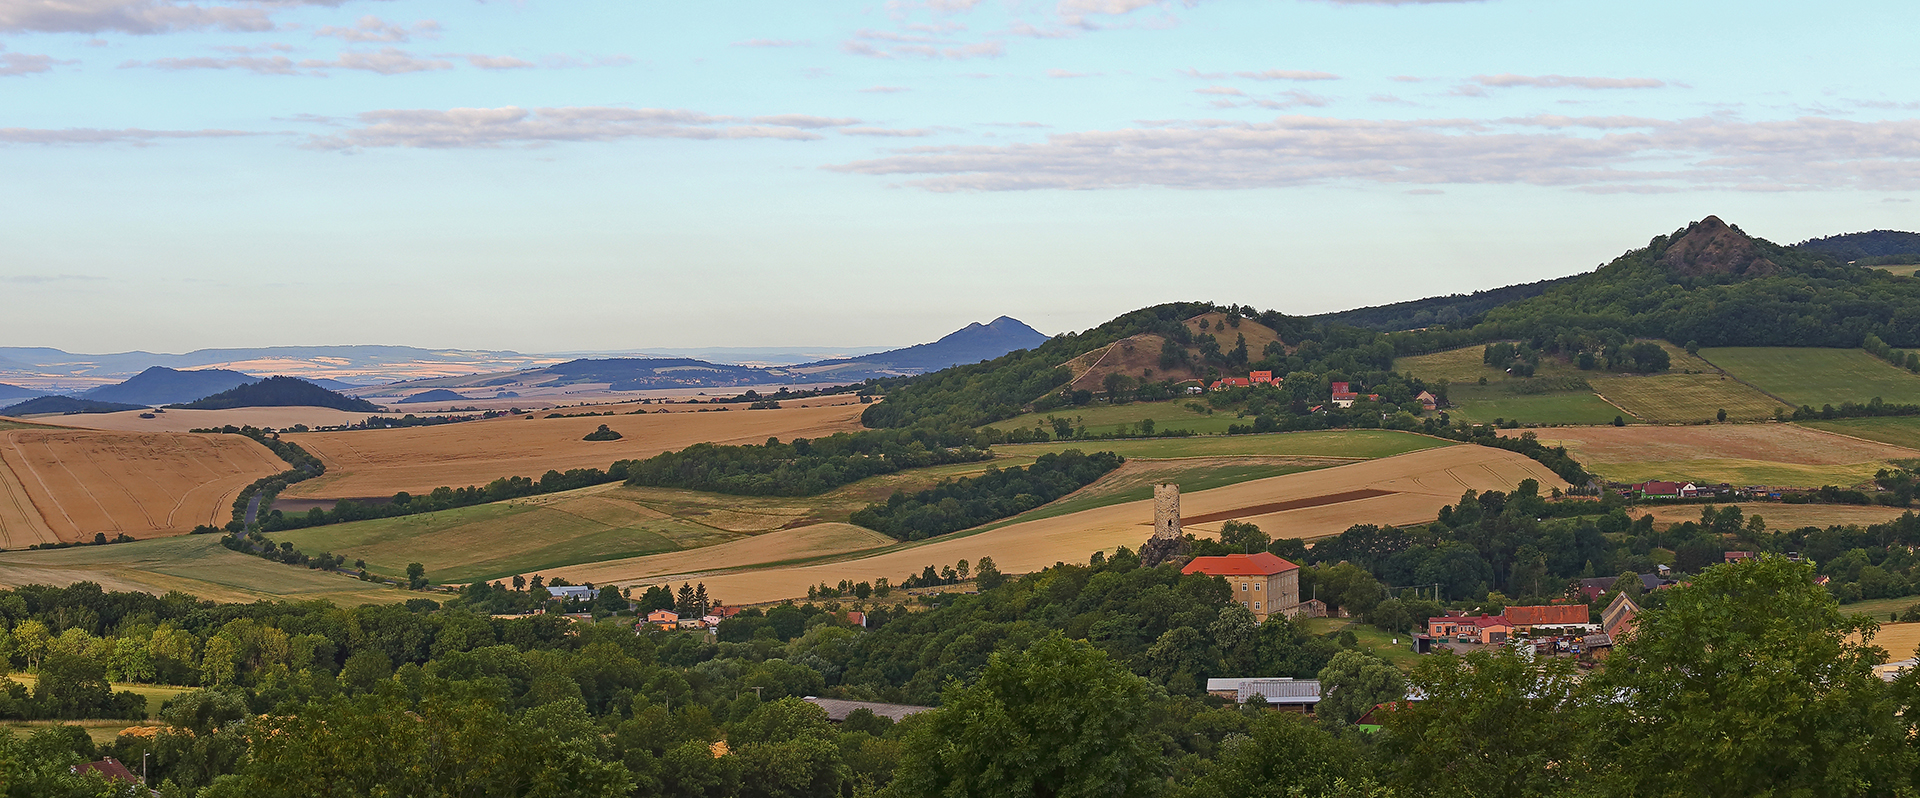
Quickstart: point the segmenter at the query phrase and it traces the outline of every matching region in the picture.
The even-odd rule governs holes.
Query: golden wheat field
[[[186,432],[193,429],[217,428],[227,426],[283,429],[302,424],[312,427],[356,424],[371,416],[394,414],[351,412],[319,407],[253,407],[216,410],[196,410],[174,409],[157,412],[134,410],[111,413],[65,415],[36,417],[35,422],[73,428],[138,432]],[[150,414],[154,418],[141,418]]]
[[[1224,520],[1250,521],[1276,537],[1314,538],[1335,534],[1356,523],[1413,524],[1433,520],[1441,506],[1454,503],[1465,490],[1509,490],[1526,477],[1539,480],[1544,491],[1567,484],[1538,463],[1517,454],[1485,447],[1454,446],[1313,471],[1247,481],[1181,496],[1183,516],[1216,518],[1187,528],[1202,535],[1216,534]],[[714,547],[676,554],[685,572],[667,575],[638,561],[619,568],[607,563],[589,566],[602,583],[649,584],[671,577],[698,576],[713,594],[735,603],[765,602],[805,595],[807,586],[849,579],[867,581],[884,577],[896,582],[930,564],[938,566],[990,556],[1004,573],[1026,573],[1060,562],[1083,562],[1094,552],[1139,546],[1151,532],[1152,502],[1148,500],[1101,507],[1072,514],[1013,523],[972,534],[961,533],[914,545],[895,547],[870,556],[829,562],[713,573],[742,565]],[[1379,491],[1369,497],[1331,502],[1355,491]],[[1293,509],[1270,509],[1283,502],[1304,504]]]
[[[144,538],[189,531],[197,525],[226,523],[239,491],[254,480],[283,471],[288,466],[264,447],[242,436],[18,429],[0,433],[0,460],[9,476],[0,480],[0,523],[4,523],[5,548],[22,548],[30,543],[47,542],[48,533],[64,541],[90,540],[96,533]],[[40,526],[23,519],[21,493],[40,515]]]
[[[1746,485],[1794,486],[1852,485],[1868,479],[1891,460],[1920,457],[1920,451],[1786,424],[1714,424],[1693,426],[1560,427],[1536,431],[1542,445],[1564,446],[1592,472],[1605,478],[1630,482],[1663,479]],[[1509,430],[1502,433],[1511,436],[1525,431]]]
[[[618,459],[638,459],[704,442],[723,444],[763,443],[767,438],[814,438],[857,429],[863,405],[854,404],[751,410],[737,404],[721,410],[562,418],[519,416],[430,427],[291,434],[283,436],[320,458],[328,466],[325,476],[297,484],[282,494],[288,498],[345,498],[386,497],[400,491],[423,493],[440,486],[483,485],[499,477],[522,476],[536,478],[549,469],[605,468]],[[581,438],[603,424],[625,435],[620,441],[588,442]]]

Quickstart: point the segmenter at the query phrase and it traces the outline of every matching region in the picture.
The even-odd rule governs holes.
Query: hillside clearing
[[[607,467],[619,459],[641,459],[698,443],[759,444],[770,438],[812,438],[858,430],[862,404],[753,410],[737,404],[723,411],[555,418],[520,416],[431,427],[294,434],[284,436],[320,458],[328,466],[325,476],[297,484],[283,494],[290,498],[327,498],[389,496],[401,491],[424,493],[441,486],[484,485],[497,478],[515,476],[538,478],[544,471]],[[603,423],[625,435],[620,441],[590,442],[580,439]]]
[[[1826,404],[1838,405],[1850,401],[1864,404],[1875,397],[1897,404],[1920,404],[1920,376],[1894,366],[1862,350],[1809,348],[1749,347],[1702,349],[1702,356],[1729,373],[1796,406],[1806,405],[1817,409]]]
[[[1563,425],[1602,424],[1621,414],[1630,422],[1681,423],[1714,419],[1723,408],[1733,420],[1772,419],[1775,411],[1790,409],[1759,391],[1719,374],[1716,366],[1665,341],[1656,341],[1667,353],[1672,363],[1669,372],[1643,375],[1580,370],[1553,357],[1542,358],[1534,378],[1516,378],[1483,363],[1484,346],[1477,345],[1425,355],[1396,359],[1394,369],[1430,382],[1446,379],[1452,382],[1448,394],[1451,415],[1477,424],[1500,418],[1531,424]],[[1549,384],[1551,380],[1584,380],[1590,388],[1538,392],[1534,386]]]
[[[1278,537],[1323,537],[1360,523],[1417,524],[1433,519],[1442,505],[1454,503],[1465,490],[1508,490],[1525,478],[1539,479],[1543,490],[1567,485],[1536,462],[1503,450],[1474,446],[1454,446],[1306,472],[1236,483],[1208,490],[1182,493],[1183,513],[1196,516],[1225,513],[1256,524]],[[733,602],[752,603],[802,596],[808,586],[848,579],[867,581],[882,577],[897,581],[929,564],[939,565],[991,556],[1005,573],[1026,573],[1062,561],[1084,562],[1094,551],[1111,551],[1120,546],[1137,548],[1151,532],[1152,501],[1134,501],[1053,517],[1022,520],[985,531],[945,536],[914,545],[891,548],[869,556],[820,563],[752,569],[702,576],[710,591]],[[1333,495],[1366,487],[1388,491],[1390,495],[1263,514],[1259,508],[1272,503]],[[624,584],[647,584],[655,577],[609,569],[599,572],[603,580]],[[1217,534],[1219,522],[1188,527],[1197,534]]]
[[[61,541],[90,541],[97,532],[112,538],[123,532],[137,539],[186,532],[201,524],[224,525],[239,491],[254,480],[286,470],[288,465],[258,443],[238,435],[145,434],[67,430],[13,430],[0,433],[0,463],[12,472],[12,481],[0,480],[0,489],[24,492],[47,526]],[[0,497],[12,510],[0,510],[15,525],[20,524],[19,500]],[[34,535],[30,522],[20,535]]]
[[[1858,484],[1892,460],[1920,457],[1920,451],[1835,435],[1788,424],[1715,424],[1692,426],[1653,426],[1553,428],[1535,431],[1542,445],[1564,446],[1591,471],[1602,478],[1626,482],[1666,479],[1783,487],[1813,487]],[[1509,429],[1502,434],[1513,436],[1523,431]]]

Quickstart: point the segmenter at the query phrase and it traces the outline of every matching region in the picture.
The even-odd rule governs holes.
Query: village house
[[[1428,391],[1423,391],[1414,398],[1425,411],[1432,411],[1437,409],[1438,401],[1437,397]]]
[[[551,598],[562,599],[572,599],[584,601],[591,601],[597,596],[598,591],[590,585],[568,585],[548,588]]]
[[[678,627],[680,616],[675,611],[658,609],[648,612],[644,624],[664,630],[670,630]]]
[[[1759,553],[1751,551],[1725,551],[1723,557],[1725,563],[1735,563],[1756,560],[1759,558]]]
[[[1206,691],[1211,695],[1231,699],[1240,704],[1246,704],[1256,696],[1263,698],[1268,707],[1309,713],[1321,698],[1321,685],[1317,679],[1269,678],[1209,678],[1206,684]]]
[[[1428,619],[1428,635],[1434,638],[1453,638],[1461,642],[1476,642],[1486,644],[1506,643],[1512,631],[1512,624],[1502,617],[1482,614],[1473,616],[1461,615],[1442,616]]]
[[[1636,493],[1643,498],[1694,498],[1700,496],[1700,489],[1692,483],[1683,483],[1663,481],[1650,481],[1630,486],[1630,491]]]
[[[112,757],[107,757],[101,760],[79,764],[70,766],[70,774],[82,776],[92,773],[97,774],[109,782],[115,784],[140,785],[140,779],[132,774],[126,766]]]
[[[1602,631],[1615,641],[1632,629],[1636,617],[1640,609],[1632,599],[1622,592],[1601,612]]]
[[[888,718],[896,722],[916,714],[932,710],[934,707],[824,698],[806,696],[801,700],[820,707],[825,710],[829,721],[835,723],[844,722],[851,713],[864,708],[876,716]]]
[[[1508,607],[1501,615],[1447,615],[1429,618],[1427,633],[1432,638],[1453,638],[1462,642],[1503,643],[1516,634],[1532,635],[1535,630],[1591,629],[1588,606],[1581,604],[1525,606]]]
[[[1350,382],[1331,382],[1331,403],[1340,408],[1350,408],[1358,398],[1358,394],[1350,389]]]
[[[1281,381],[1274,379],[1271,371],[1250,371],[1248,377],[1251,384],[1256,385],[1276,385]]]
[[[1552,629],[1575,627],[1591,628],[1589,608],[1583,604],[1552,605],[1508,607],[1502,615],[1512,625],[1515,632],[1530,635],[1536,627]]]
[[[1211,384],[1210,390],[1215,391],[1221,391],[1236,388],[1242,388],[1249,387],[1253,384],[1249,379],[1237,377],[1223,377]]]
[[[1299,611],[1298,587],[1299,566],[1270,553],[1261,553],[1194,557],[1182,570],[1183,575],[1197,573],[1225,578],[1233,592],[1234,599],[1253,613],[1257,621],[1263,621],[1272,614],[1293,614]]]

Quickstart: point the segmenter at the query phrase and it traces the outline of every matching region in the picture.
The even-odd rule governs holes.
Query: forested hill
[[[1673,234],[1654,238],[1647,247],[1629,252],[1597,271],[1538,297],[1490,310],[1477,326],[1430,342],[1459,344],[1514,338],[1590,338],[1604,331],[1706,346],[1791,346],[1858,347],[1870,333],[1899,348],[1920,345],[1920,281],[1847,265],[1825,254],[1768,243],[1710,217]]]
[[[224,409],[244,407],[273,407],[296,406],[326,407],[353,412],[379,412],[381,408],[365,400],[345,396],[293,377],[277,376],[240,386],[196,401],[173,406],[184,409]]]
[[[123,382],[93,389],[81,395],[85,398],[105,402],[132,403],[152,406],[191,401],[257,381],[257,377],[236,371],[222,369],[176,370],[162,366],[154,366]]]
[[[869,427],[975,427],[1012,417],[1024,409],[1045,410],[1088,400],[1066,387],[1074,375],[1064,365],[1077,356],[1138,334],[1177,335],[1176,327],[1203,313],[1223,312],[1270,327],[1284,343],[1240,361],[1214,356],[1194,365],[1198,372],[1225,374],[1264,369],[1286,377],[1295,400],[1323,397],[1328,380],[1354,380],[1391,396],[1423,387],[1391,372],[1394,357],[1504,340],[1527,340],[1534,350],[1567,359],[1588,352],[1609,363],[1636,338],[1715,346],[1860,347],[1870,334],[1896,348],[1920,348],[1920,280],[1855,266],[1813,249],[1788,247],[1755,238],[1711,215],[1626,254],[1589,274],[1458,298],[1435,298],[1428,309],[1487,304],[1485,311],[1456,323],[1388,333],[1353,326],[1350,322],[1386,324],[1418,302],[1309,319],[1235,305],[1172,303],[1136,310],[1083,333],[1060,335],[1036,348],[986,362],[875,385],[887,398],[869,408],[862,418]],[[1169,385],[1139,385],[1140,397],[1170,391]],[[1497,300],[1537,287],[1541,293],[1501,304]]]
[[[1906,255],[1906,262],[1920,262],[1920,233],[1885,230],[1875,230],[1813,239],[1797,244],[1796,248],[1830,255],[1848,261],[1854,261],[1871,258],[1898,258]]]
[[[1348,325],[1384,331],[1410,330],[1440,325],[1452,325],[1472,321],[1495,307],[1541,295],[1552,289],[1578,279],[1580,274],[1534,282],[1507,286],[1464,294],[1456,294],[1362,308],[1308,317],[1315,322]]]

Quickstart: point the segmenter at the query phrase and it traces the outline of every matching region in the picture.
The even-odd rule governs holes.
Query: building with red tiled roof
[[[1517,631],[1530,631],[1532,627],[1539,626],[1557,627],[1562,626],[1583,626],[1588,624],[1590,616],[1589,609],[1586,604],[1566,604],[1564,605],[1526,606],[1507,607],[1503,614],[1504,618],[1512,624]]]
[[[1237,377],[1225,377],[1215,381],[1210,387],[1210,390],[1216,391],[1225,390],[1233,388],[1241,388],[1250,387],[1252,383],[1249,379]]]
[[[1249,609],[1260,622],[1274,614],[1295,614],[1299,609],[1299,566],[1270,553],[1262,552],[1253,554],[1239,554],[1194,557],[1182,570],[1183,574],[1204,574],[1225,579],[1235,595],[1232,599]]]
[[[1248,377],[1251,383],[1257,385],[1275,384],[1280,381],[1275,380],[1271,371],[1250,371]]]
[[[138,785],[140,780],[131,773],[127,767],[112,757],[107,757],[102,760],[70,766],[70,772],[75,775],[97,774],[112,783]]]
[[[1349,382],[1332,382],[1331,387],[1331,394],[1330,399],[1331,403],[1338,407],[1345,408],[1351,407],[1359,397],[1356,391],[1351,390]]]

